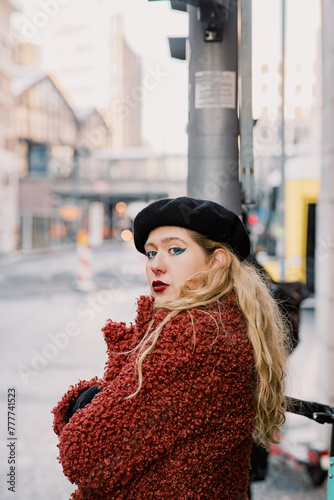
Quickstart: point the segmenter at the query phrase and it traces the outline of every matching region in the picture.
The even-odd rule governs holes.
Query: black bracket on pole
[[[199,2],[199,18],[203,25],[203,29],[204,41],[209,42],[221,42],[223,39],[223,24],[224,20],[228,18],[228,11],[225,5],[221,2],[201,0]]]
[[[231,0],[170,0],[172,9],[183,11],[187,11],[187,3],[198,8],[198,19],[203,25],[203,39],[207,42],[221,42],[223,39],[223,21],[228,19],[228,11],[232,8],[231,4]],[[157,0],[148,0],[152,2]]]

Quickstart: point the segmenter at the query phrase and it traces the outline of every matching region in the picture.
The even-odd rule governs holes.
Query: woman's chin
[[[160,307],[164,305],[168,300],[169,299],[161,297],[161,295],[153,294],[153,298],[154,296],[156,306],[158,306]]]
[[[152,294],[155,300],[155,304],[160,307],[164,305],[168,302],[174,299],[174,297],[172,297],[172,294],[163,292],[152,292]]]

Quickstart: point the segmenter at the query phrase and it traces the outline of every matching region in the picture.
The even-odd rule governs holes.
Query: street
[[[0,260],[0,311],[2,322],[1,378],[3,382],[1,392],[0,426],[2,443],[0,461],[1,478],[0,499],[37,500],[67,500],[75,488],[64,476],[57,460],[57,439],[52,429],[52,409],[70,385],[81,379],[89,379],[96,375],[102,376],[106,359],[105,345],[100,331],[108,318],[118,321],[133,321],[135,314],[135,298],[149,291],[143,274],[145,258],[136,252],[132,243],[118,242],[113,241],[93,251],[93,280],[97,288],[88,294],[75,290],[76,268],[75,252],[69,249],[51,253],[28,255],[16,254]],[[305,470],[295,471],[290,465],[281,463],[277,457],[270,460],[269,476],[266,481],[252,484],[252,500],[283,500],[324,500],[326,496],[326,485],[314,488]],[[314,342],[314,309],[310,307],[302,310],[301,342],[291,357],[291,374],[288,385],[290,394],[304,399],[317,400],[317,391],[312,382],[312,374],[318,367],[317,347]],[[15,493],[8,490],[7,477],[9,473],[7,437],[7,391],[10,387],[16,389],[15,423]],[[300,443],[317,439],[317,424],[292,415],[288,417],[282,440]]]

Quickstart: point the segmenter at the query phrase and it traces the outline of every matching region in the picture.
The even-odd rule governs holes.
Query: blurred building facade
[[[103,232],[104,238],[122,237],[122,231],[132,231],[132,220],[139,209],[149,202],[160,198],[180,196],[186,195],[187,155],[158,154],[147,148],[124,148],[120,151],[109,148],[95,149],[92,153],[92,162],[89,168],[79,168],[76,193],[84,214],[88,214],[88,220],[82,219],[85,228],[89,230],[89,217],[90,209],[99,204],[103,215]],[[55,194],[66,204],[71,198],[71,185],[67,182],[59,182],[55,189]],[[122,211],[118,210],[121,205]]]
[[[69,5],[65,16],[59,15],[50,26],[49,35],[40,55],[29,42],[17,48],[17,62],[19,66],[14,84],[16,96],[16,117],[21,178],[20,182],[21,246],[26,249],[74,242],[77,230],[89,230],[92,222],[100,227],[104,238],[119,236],[123,229],[132,229],[133,205],[166,196],[186,193],[187,160],[185,155],[157,155],[151,150],[142,146],[141,133],[142,88],[141,61],[129,47],[122,34],[122,17],[106,15],[101,3],[89,0],[78,9]],[[58,116],[51,106],[57,101]],[[46,71],[45,75],[37,74],[38,68]],[[50,119],[54,125],[52,130],[49,125]],[[30,64],[32,72],[26,71]],[[99,212],[99,221],[95,216]]]
[[[182,195],[186,194],[187,160],[185,155],[160,155],[144,147],[110,148],[114,131],[110,121],[95,108],[71,107],[66,97],[67,93],[48,75],[36,69],[40,53],[26,43],[23,48],[18,44],[16,48],[16,59],[15,76],[12,82],[12,90],[15,97],[15,134],[17,138],[16,150],[20,172],[19,195],[19,223],[20,231],[19,248],[26,250],[59,246],[74,242],[78,231],[91,229],[98,226],[102,239],[120,236],[123,230],[132,230],[133,205],[172,195]],[[123,207],[120,212],[117,207]]]
[[[103,7],[95,2],[88,1],[80,11],[76,10],[74,16],[68,15],[57,19],[44,50],[44,64],[47,70],[65,91],[65,95],[72,106],[79,109],[90,107],[96,108],[102,111],[104,115],[110,118],[112,127],[111,146],[120,149],[126,147],[141,147],[141,62],[128,45],[122,33],[122,16],[115,16],[105,15]]]
[[[13,43],[9,35],[9,26],[10,16],[15,9],[9,1],[5,0],[0,0],[0,253],[5,253],[13,251],[16,247],[17,243],[17,210],[18,188],[18,170],[16,158],[14,151],[15,147],[14,120],[13,112],[14,110],[14,104],[11,92],[11,81],[13,66]]]
[[[17,41],[15,46],[12,91],[14,98],[14,134],[17,139],[15,150],[20,178],[19,182],[17,220],[18,231],[17,248],[27,250],[62,246],[75,242],[77,231],[95,229],[95,236],[99,231],[102,239],[120,236],[123,230],[132,230],[132,217],[136,203],[146,203],[151,200],[172,195],[186,193],[187,160],[185,155],[157,155],[152,150],[139,146],[124,147],[128,142],[119,138],[123,135],[130,137],[129,144],[140,143],[140,99],[129,107],[130,115],[124,103],[124,95],[131,92],[131,82],[137,82],[140,74],[137,58],[131,59],[132,54],[126,45],[121,33],[121,23],[118,17],[114,19],[114,35],[119,43],[113,46],[114,54],[109,63],[123,70],[109,83],[112,91],[107,94],[107,108],[96,96],[102,93],[102,87],[92,78],[89,90],[91,101],[100,104],[99,109],[87,106],[88,100],[79,94],[80,87],[73,87],[72,91],[77,97],[75,107],[70,99],[70,89],[64,89],[60,83],[60,78],[46,74],[42,69],[40,47],[28,42]],[[118,117],[113,121],[99,110],[111,108],[113,102],[115,113],[124,113],[134,132],[127,132],[125,125]],[[85,82],[85,76],[79,66],[77,84]],[[123,66],[123,58],[127,61],[128,67]],[[87,96],[88,87],[81,92]],[[105,86],[105,79],[100,79]]]
[[[63,202],[53,195],[58,183],[64,181],[71,186],[71,206],[77,206],[76,185],[80,168],[90,168],[91,151],[99,147],[105,147],[108,143],[109,130],[102,116],[94,109],[78,114],[71,108],[60,90],[49,76],[30,71],[21,73],[13,80],[12,88],[15,99],[15,132],[17,139],[16,151],[20,169],[19,201],[21,234],[20,247],[26,250],[49,246],[72,239],[74,229],[73,224],[79,212],[74,208],[71,213],[62,211]]]

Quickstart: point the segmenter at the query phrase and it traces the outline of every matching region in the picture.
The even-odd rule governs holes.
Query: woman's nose
[[[157,275],[160,274],[164,274],[166,271],[166,264],[162,256],[158,254],[154,259],[152,262],[151,267],[152,272]]]

